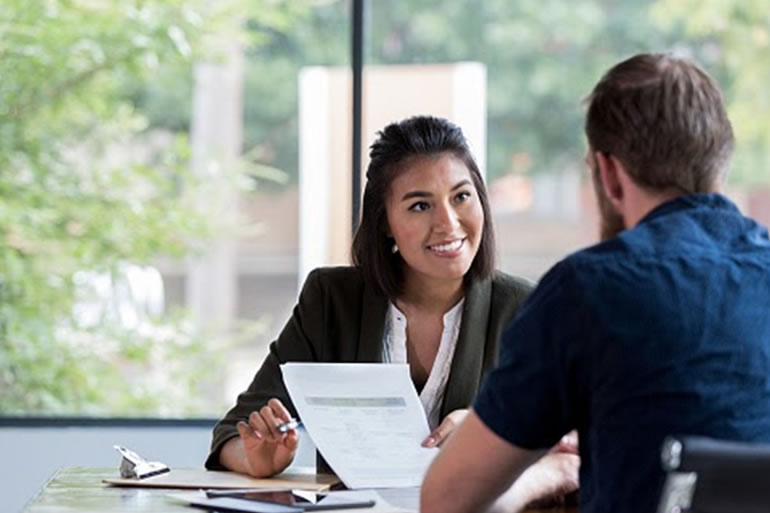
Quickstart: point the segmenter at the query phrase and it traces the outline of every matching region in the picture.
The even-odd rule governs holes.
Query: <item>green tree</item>
[[[488,68],[488,174],[492,178],[511,172],[557,172],[579,167],[584,146],[582,135],[583,109],[581,102],[601,74],[619,59],[641,51],[673,51],[691,55],[721,80],[739,141],[733,181],[740,182],[763,180],[770,147],[770,117],[763,115],[770,108],[762,87],[767,83],[769,31],[764,5],[760,0],[746,1],[645,0],[641,1],[584,0],[573,2],[538,0],[470,2],[466,0],[415,0],[408,2],[368,2],[366,64],[392,64],[446,62],[473,60],[483,62]],[[293,180],[296,176],[296,73],[302,65],[347,65],[350,23],[348,2],[333,1],[316,4],[308,15],[250,54],[247,112],[249,146],[255,150],[254,157],[262,162],[287,171]],[[262,99],[268,91],[274,91],[269,106]],[[283,84],[276,96],[275,81]],[[261,127],[278,127],[274,132]]]
[[[770,184],[770,98],[766,91],[770,78],[770,23],[766,3],[761,1],[713,0],[698,2],[691,0],[658,0],[653,7],[652,16],[664,29],[681,31],[685,35],[684,42],[679,46],[680,51],[691,55],[706,66],[719,81],[723,89],[736,136],[736,152],[730,182],[741,184]]]
[[[737,144],[732,183],[747,184],[767,181],[770,158],[770,99],[764,90],[770,78],[770,24],[766,3],[760,0],[655,0],[633,1],[587,0],[564,2],[557,0],[491,0],[479,3],[463,1],[416,0],[412,2],[372,2],[370,61],[380,63],[409,63],[474,60],[486,63],[488,70],[489,175],[493,178],[507,172],[559,171],[579,164],[584,145],[581,135],[583,114],[580,102],[606,68],[632,53],[670,51],[693,57],[720,80],[736,132]]]
[[[77,282],[77,276],[111,276],[118,285],[127,265],[148,263],[160,255],[182,256],[202,246],[214,228],[207,213],[187,199],[207,185],[188,173],[187,140],[192,89],[191,63],[196,59],[218,59],[209,37],[235,17],[244,21],[240,37],[246,50],[244,169],[261,183],[285,183],[297,180],[297,74],[303,65],[349,65],[350,3],[344,0],[131,0],[117,3],[104,0],[6,0],[0,10],[0,218],[0,407],[5,411],[104,411],[106,403],[130,412],[161,411],[175,413],[206,410],[205,395],[194,394],[216,370],[214,345],[183,312],[145,317],[142,329],[126,329],[105,313],[98,326],[78,324],[74,309],[95,286]],[[581,101],[603,71],[621,58],[637,52],[674,50],[693,56],[718,78],[725,92],[738,141],[732,182],[766,184],[770,159],[770,101],[763,88],[770,79],[770,23],[761,0],[645,0],[641,1],[583,0],[568,3],[560,0],[415,0],[408,2],[369,1],[367,64],[433,63],[476,59],[488,68],[488,174],[492,179],[507,173],[559,172],[579,167],[583,149]],[[128,377],[134,369],[156,369],[168,361],[195,362],[168,369],[168,397],[161,399]]]
[[[95,2],[10,0],[2,8],[0,76],[0,230],[0,406],[3,412],[94,413],[115,407],[128,412],[167,407],[183,395],[170,390],[168,398],[153,397],[131,380],[130,366],[153,372],[152,358],[181,353],[183,347],[201,353],[204,348],[189,329],[169,318],[146,316],[143,333],[124,329],[106,314],[84,326],[77,314],[78,301],[93,299],[93,285],[85,276],[109,276],[115,284],[124,280],[122,270],[129,264],[142,264],[159,255],[183,256],[194,241],[204,239],[209,226],[185,201],[186,191],[197,186],[187,170],[186,138],[179,136],[169,149],[144,158],[118,155],[118,150],[142,135],[147,122],[119,92],[124,80],[145,78],[165,62],[188,59],[200,15],[183,2]],[[197,377],[182,378],[179,384],[193,386]],[[155,334],[164,329],[167,339],[162,345]]]
[[[6,0],[0,10],[0,191],[0,409],[3,413],[148,414],[177,415],[215,411],[204,386],[219,370],[221,341],[213,340],[183,312],[143,312],[130,293],[128,275],[160,256],[182,257],[203,247],[208,237],[219,228],[202,205],[191,202],[208,184],[189,172],[187,134],[189,114],[174,116],[161,109],[163,97],[172,97],[183,113],[189,113],[192,61],[219,57],[209,44],[224,22],[251,17],[266,27],[284,27],[300,14],[305,5],[268,2],[173,0],[132,0],[121,2],[94,0]],[[239,35],[246,44],[263,45],[270,39],[263,32]],[[129,306],[133,320],[126,323],[122,307]]]
[[[341,66],[349,64],[350,44],[349,2],[342,0],[294,0],[273,2],[245,2],[240,11],[246,23],[243,37],[247,43],[245,48],[244,121],[244,169],[263,186],[274,187],[296,182],[298,174],[298,99],[297,76],[302,67],[310,65]],[[151,83],[145,81],[135,82],[130,91],[137,106],[148,118],[152,126],[162,127],[176,130],[189,126],[190,118],[189,98],[192,87],[187,70],[178,66],[164,68]]]
[[[468,60],[483,62],[488,70],[488,174],[492,179],[508,172],[559,172],[579,165],[584,145],[581,135],[583,114],[581,102],[602,72],[619,57],[643,50],[668,47],[675,39],[675,35],[659,30],[647,13],[651,2],[592,0],[565,2],[557,0],[491,0],[483,2],[420,0],[413,2],[373,2],[371,61],[384,63],[450,62]]]

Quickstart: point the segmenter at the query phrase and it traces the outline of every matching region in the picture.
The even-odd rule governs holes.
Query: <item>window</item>
[[[247,384],[290,312],[306,272],[316,265],[348,263],[351,219],[350,0],[306,0],[225,2],[149,0],[139,2],[7,0],[0,16],[0,77],[0,289],[0,414],[7,415],[218,417]],[[607,66],[635,52],[669,50],[693,57],[717,78],[723,88],[738,141],[728,192],[747,214],[770,223],[770,105],[764,90],[770,79],[770,27],[761,1],[504,0],[415,0],[366,2],[363,144],[365,148],[384,124],[413,114],[430,113],[451,118],[463,127],[486,174],[499,242],[500,267],[509,272],[537,279],[562,256],[597,240],[595,203],[582,157],[585,150],[582,100]]]
[[[770,76],[770,27],[760,2],[628,1],[590,1],[564,2],[556,0],[466,2],[462,1],[419,0],[408,2],[370,2],[370,38],[367,42],[370,85],[366,92],[368,113],[399,111],[405,100],[398,96],[372,93],[380,80],[385,87],[385,70],[411,74],[424,84],[423,90],[409,92],[420,99],[409,106],[455,119],[477,145],[477,158],[485,169],[493,208],[501,267],[506,271],[536,279],[568,253],[597,241],[598,232],[592,187],[583,159],[586,147],[582,127],[584,111],[581,102],[606,69],[623,58],[642,51],[673,51],[695,59],[718,79],[725,95],[738,140],[728,192],[745,212],[765,223],[770,222],[769,189],[770,124],[762,85]],[[470,62],[485,70],[486,88],[479,92],[465,84],[447,85],[469,66]],[[454,67],[441,87],[434,86],[429,75],[442,67]],[[483,129],[479,129],[474,117],[480,109],[484,117]],[[437,105],[437,95],[445,104]]]
[[[296,298],[298,278],[298,73],[307,65],[345,65],[349,60],[349,15],[346,1],[228,2],[150,0],[141,2],[31,2],[10,0],[1,11],[3,83],[0,87],[0,191],[0,386],[0,412],[4,415],[116,416],[125,417],[218,417],[247,383],[265,353],[271,336],[282,326]]]

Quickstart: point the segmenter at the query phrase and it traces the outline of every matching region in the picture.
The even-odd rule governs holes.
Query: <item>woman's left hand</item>
[[[422,443],[422,447],[439,447],[459,425],[468,413],[469,409],[458,409],[449,413],[440,424]]]

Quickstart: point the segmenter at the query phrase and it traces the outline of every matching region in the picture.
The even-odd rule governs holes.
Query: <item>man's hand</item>
[[[470,411],[450,437],[446,441],[426,473],[421,489],[420,512],[425,513],[473,513],[484,510],[511,486],[514,480],[531,464],[538,458],[539,454],[512,445],[489,429],[474,412]]]
[[[236,425],[243,444],[249,474],[255,477],[268,477],[279,473],[287,468],[293,460],[298,447],[299,438],[296,429],[285,433],[278,432],[277,427],[291,419],[291,415],[279,399],[274,398],[269,400],[266,406],[250,414],[248,423],[241,421]]]
[[[579,489],[579,476],[580,458],[578,454],[578,438],[575,430],[566,435],[546,454],[521,474],[501,500],[509,506],[503,509],[510,510],[519,510],[527,507],[550,506],[563,500],[564,496]]]

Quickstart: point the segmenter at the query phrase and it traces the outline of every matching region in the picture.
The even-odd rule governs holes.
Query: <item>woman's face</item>
[[[478,250],[483,232],[484,215],[480,201],[469,170],[463,162],[449,153],[434,157],[416,158],[392,181],[386,203],[386,209],[389,232],[394,239],[405,265],[405,277],[408,282],[416,278],[421,281],[461,279],[470,268]]]

